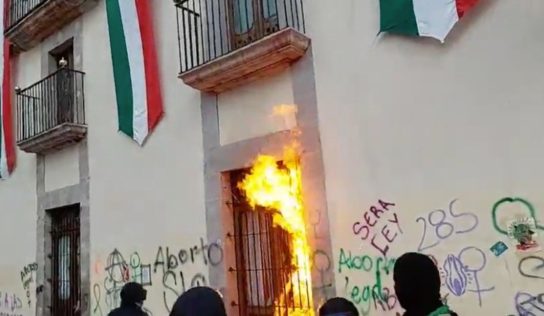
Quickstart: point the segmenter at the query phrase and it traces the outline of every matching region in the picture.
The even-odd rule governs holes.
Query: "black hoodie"
[[[195,287],[182,294],[177,300],[172,309],[170,316],[226,316],[226,310],[222,299],[218,292],[213,289],[206,287]]]

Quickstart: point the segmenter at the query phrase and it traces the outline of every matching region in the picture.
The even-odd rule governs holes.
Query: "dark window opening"
[[[75,205],[49,211],[52,220],[50,233],[52,243],[51,256],[52,264],[51,279],[52,291],[51,314],[57,316],[80,316],[80,297],[81,291],[80,286],[81,282],[80,277],[80,226],[79,205]]]
[[[231,12],[231,30],[234,48],[240,48],[254,41],[279,30],[278,10],[276,0],[229,0],[229,4]]]
[[[75,121],[74,117],[76,96],[77,91],[73,88],[76,88],[74,72],[69,71],[74,69],[74,57],[73,40],[70,39],[50,52],[51,58],[53,63],[52,68],[56,74],[55,78],[55,82],[51,89],[55,90],[54,95],[57,99],[56,120],[56,126],[65,123],[71,123]]]
[[[274,211],[260,207],[251,208],[244,195],[236,185],[247,175],[247,170],[231,172],[230,177],[234,223],[234,232],[236,264],[236,275],[238,294],[239,315],[249,316],[274,315],[288,315],[295,305],[308,307],[309,302],[302,302],[303,297],[297,297],[292,293],[286,293],[286,286],[290,281],[291,276],[294,270],[292,253],[290,244],[291,238],[288,232],[273,223]]]

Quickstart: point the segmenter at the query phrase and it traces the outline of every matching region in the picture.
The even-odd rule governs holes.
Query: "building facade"
[[[105,0],[10,0],[4,35],[12,42],[11,74],[17,165],[11,176],[0,183],[0,315],[105,315],[119,304],[119,291],[129,281],[141,282],[149,293],[145,306],[150,315],[167,315],[176,298],[191,287],[207,284],[221,291],[230,315],[307,315],[328,298],[342,295],[355,303],[363,315],[400,315],[402,310],[394,293],[391,273],[395,258],[410,250],[430,254],[440,268],[443,284],[442,293],[458,314],[537,315],[544,309],[542,287],[544,255],[540,250],[544,201],[539,183],[544,176],[543,104],[544,2],[537,0],[482,1],[458,23],[443,45],[435,40],[379,34],[379,1],[235,0],[150,0],[164,116],[142,147],[120,132]],[[277,159],[280,171],[290,170],[285,148],[294,149],[301,185],[303,251],[297,254],[293,235],[277,221],[278,211],[250,205],[240,184],[260,155]],[[534,247],[526,251],[510,232],[516,221],[530,222]],[[296,264],[307,259],[307,268]]]

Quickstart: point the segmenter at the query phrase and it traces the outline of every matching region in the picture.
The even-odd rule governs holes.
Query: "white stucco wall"
[[[267,135],[275,132],[292,129],[296,126],[295,111],[286,111],[282,114],[278,113],[279,107],[284,106],[291,107],[294,105],[291,75],[290,71],[284,71],[274,76],[264,78],[225,92],[218,95],[218,116],[220,132],[220,139],[221,145],[225,145],[236,142]]]
[[[83,67],[86,74],[86,104],[89,129],[88,138],[91,187],[90,194],[92,265],[91,311],[93,315],[104,315],[118,302],[120,289],[123,285],[119,261],[123,259],[130,268],[130,279],[147,283],[148,298],[145,305],[154,315],[165,315],[177,297],[183,290],[208,277],[208,267],[204,262],[201,243],[201,237],[207,244],[204,204],[202,134],[200,107],[200,94],[184,85],[177,77],[178,67],[178,58],[175,9],[172,3],[160,0],[153,0],[155,31],[158,50],[160,80],[162,81],[165,116],[143,148],[118,132],[116,103],[104,1],[100,1],[98,6],[83,17]],[[186,257],[194,246],[201,250],[197,253],[194,249],[194,262]],[[146,282],[147,276],[138,276],[147,273],[146,264],[151,270],[150,282]],[[177,263],[169,267],[167,261],[176,258]]]
[[[0,314],[17,315],[34,315],[36,299],[36,271],[35,267],[36,249],[37,202],[36,195],[36,160],[35,156],[16,150],[16,167],[10,178],[0,181],[0,248],[3,252],[0,256]],[[39,61],[39,54],[33,51],[21,55],[17,58],[18,62],[26,66],[14,68],[12,80],[14,85],[26,86],[38,80],[40,76]]]
[[[470,315],[483,314],[495,315],[513,313],[522,298],[542,292],[541,280],[534,277],[544,272],[535,268],[542,259],[523,259],[529,255],[518,255],[507,237],[499,233],[492,224],[492,209],[495,203],[505,197],[522,197],[534,207],[539,221],[544,220],[544,199],[541,194],[544,151],[542,119],[544,112],[543,72],[544,38],[541,31],[544,27],[544,4],[539,0],[517,1],[481,1],[478,8],[463,19],[443,45],[433,40],[404,38],[395,36],[376,37],[379,24],[378,1],[306,1],[307,28],[312,40],[315,59],[320,126],[326,173],[326,185],[334,253],[337,293],[353,300],[365,315],[391,315],[390,310],[401,311],[393,296],[385,302],[373,299],[370,290],[380,280],[392,294],[392,282],[384,263],[380,263],[380,277],[376,277],[376,267],[382,252],[370,244],[375,235],[375,245],[382,250],[388,245],[387,257],[393,258],[407,251],[422,251],[435,256],[445,281],[458,280],[460,285],[452,290],[444,286],[442,291],[458,314]],[[499,204],[497,217],[512,217],[511,208],[524,206],[519,202]],[[494,256],[489,248],[501,239],[511,248],[499,257]],[[450,226],[435,227],[443,213]],[[463,262],[458,275],[451,262]],[[396,204],[380,206],[379,199]],[[536,307],[525,304],[526,309],[536,311]],[[374,206],[373,210],[380,218],[376,219],[370,210]],[[367,231],[367,220],[374,226]]]
[[[45,171],[45,188],[46,192],[52,191],[56,189],[64,188],[73,185],[78,184],[80,176],[79,171],[79,145],[75,145],[56,152],[45,155],[44,159]]]

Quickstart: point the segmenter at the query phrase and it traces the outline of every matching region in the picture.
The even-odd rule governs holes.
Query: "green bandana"
[[[451,312],[448,306],[446,305],[444,305],[442,306],[427,316],[436,316],[445,315],[449,315]]]

